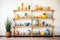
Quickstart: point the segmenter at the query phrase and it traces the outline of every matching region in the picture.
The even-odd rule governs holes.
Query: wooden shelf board
[[[24,18],[20,19],[19,17],[19,19],[13,18],[13,20],[26,20],[31,19],[33,18]],[[44,20],[52,20],[54,19],[47,18],[45,19]],[[33,19],[33,20],[38,19],[39,21],[39,18],[34,18]],[[42,21],[43,19],[44,18],[40,18]]]
[[[16,36],[32,36],[30,35],[13,35]]]
[[[45,36],[39,35],[13,35],[16,36],[29,36],[33,37],[38,36],[45,37],[50,36],[54,36],[52,35],[43,35]]]
[[[32,33],[32,36],[54,36],[52,34],[48,35],[33,35]]]
[[[46,18],[44,19],[46,20],[53,20],[50,18]],[[34,18],[32,19],[43,19],[45,18]]]
[[[13,18],[13,20],[27,20],[32,18],[20,18],[22,19],[18,18],[19,19]]]
[[[23,11],[55,11],[53,10],[13,10],[14,12]]]
[[[50,28],[51,27],[52,29],[52,26],[33,26],[33,28]]]
[[[31,28],[31,26],[20,26],[22,27],[19,26],[14,28]]]
[[[54,36],[52,35],[43,35],[45,36],[39,35],[32,35],[35,36],[39,36],[43,37],[48,36]]]
[[[34,11],[55,11],[53,10],[31,10]]]
[[[14,12],[23,11],[33,11],[31,10],[13,10]]]
[[[54,26],[33,26],[33,28],[52,28]],[[22,27],[19,26],[14,28],[32,28],[32,26],[20,26]]]

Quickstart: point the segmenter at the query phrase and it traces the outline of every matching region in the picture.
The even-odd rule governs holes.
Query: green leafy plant
[[[6,32],[11,32],[11,22],[8,18],[5,25],[6,27]]]

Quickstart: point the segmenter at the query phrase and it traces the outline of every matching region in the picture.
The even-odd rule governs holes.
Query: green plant
[[[5,25],[6,27],[6,32],[11,32],[11,22],[8,18]]]

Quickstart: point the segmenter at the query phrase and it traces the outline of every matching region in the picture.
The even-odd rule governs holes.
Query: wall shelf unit
[[[54,10],[13,10],[14,14],[14,16],[13,20],[15,24],[14,25],[14,36],[54,36],[54,22],[53,24],[54,20],[53,16]],[[45,13],[45,14],[44,15],[44,13]],[[20,16],[20,14],[21,14],[21,15]],[[48,21],[48,22],[47,23],[47,21]],[[51,22],[50,23],[50,21],[51,21]],[[20,31],[20,29],[21,29],[21,30]]]

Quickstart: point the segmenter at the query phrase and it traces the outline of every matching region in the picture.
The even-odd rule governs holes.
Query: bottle
[[[21,6],[23,8],[21,8],[23,11],[24,4],[22,1]]]
[[[25,13],[25,17],[27,18],[27,13]]]
[[[50,17],[52,20],[53,16],[52,13],[50,13]]]
[[[31,7],[29,4],[28,8],[30,11],[30,7]]]
[[[45,21],[43,21],[43,27],[45,25]]]
[[[39,25],[39,20],[35,20],[36,27],[37,26]]]

